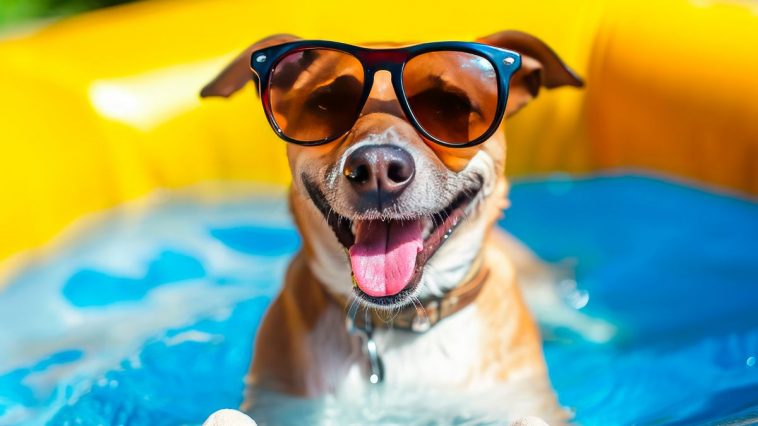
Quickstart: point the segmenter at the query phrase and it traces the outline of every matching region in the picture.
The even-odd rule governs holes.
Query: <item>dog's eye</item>
[[[409,98],[409,102],[413,107],[415,113],[424,115],[429,119],[431,115],[437,120],[456,119],[467,118],[471,112],[471,102],[465,95],[440,88],[432,88],[419,93]]]
[[[444,135],[449,140],[468,140],[469,125],[473,115],[482,116],[478,109],[464,92],[448,87],[433,87],[422,91],[408,98],[409,104],[414,115],[425,129],[429,132],[436,135]]]
[[[412,106],[414,110],[423,110],[424,114],[433,114],[438,119],[467,117],[471,112],[478,113],[476,107],[472,104],[470,98],[463,93],[445,88],[432,88],[423,91],[409,98],[409,102]]]
[[[305,103],[305,110],[310,113],[318,115],[335,114],[353,114],[362,92],[362,85],[355,77],[346,75],[337,78],[329,84],[321,87],[316,90],[310,95]]]

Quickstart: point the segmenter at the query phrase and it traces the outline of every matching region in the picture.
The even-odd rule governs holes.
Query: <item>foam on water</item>
[[[289,219],[283,194],[257,188],[211,197],[217,188],[197,188],[189,192],[157,195],[137,208],[127,207],[91,220],[73,238],[19,270],[0,294],[0,424],[198,424],[215,409],[239,406],[256,328],[264,311],[277,289],[289,259],[300,243]],[[545,348],[551,378],[562,403],[576,411],[576,420],[583,424],[711,423],[758,418],[758,259],[758,204],[642,177],[626,176],[578,180],[555,178],[513,185],[513,206],[502,224],[548,261],[572,264],[575,281],[566,284],[569,304],[614,323],[621,331],[615,339],[605,344],[590,343],[557,329]],[[268,405],[280,407],[292,424],[321,419],[323,424],[495,424],[497,420],[485,415],[498,401],[480,394],[460,395],[440,389],[410,389],[399,398],[380,395],[346,395],[310,401],[271,397]]]

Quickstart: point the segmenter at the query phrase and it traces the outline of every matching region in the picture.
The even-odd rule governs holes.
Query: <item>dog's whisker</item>
[[[390,313],[387,323],[392,322],[397,318],[401,311],[402,310],[400,306],[395,306],[388,312]]]
[[[440,285],[435,284],[425,281],[424,286],[430,290],[433,294],[440,296],[445,292],[438,286]],[[428,263],[425,267],[426,267],[428,271],[432,272],[433,275],[439,276],[445,274],[441,270],[434,265]]]
[[[357,297],[353,296],[347,312],[347,317],[350,323],[350,324],[354,324],[357,313],[360,306],[361,305]]]
[[[423,305],[419,299],[414,295],[413,294],[410,298],[410,299],[414,306],[416,310],[417,316],[420,318],[421,322],[428,322],[428,316],[426,311]]]
[[[349,302],[346,307],[346,313],[348,313],[352,310],[354,305],[359,305],[360,303],[357,296],[353,294],[352,293],[349,297]]]
[[[388,323],[393,319],[391,310],[385,310],[375,309],[376,314],[382,322],[387,323]]]

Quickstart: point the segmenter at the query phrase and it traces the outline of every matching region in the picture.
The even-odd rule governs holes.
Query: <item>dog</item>
[[[502,121],[497,123],[498,131],[476,146],[453,147],[432,143],[410,121],[388,72],[378,71],[360,113],[345,133],[322,145],[287,144],[287,156],[292,175],[289,204],[304,245],[289,266],[282,290],[265,315],[256,340],[249,379],[249,403],[259,389],[308,398],[364,387],[430,386],[445,389],[509,389],[516,398],[502,398],[510,417],[537,416],[554,425],[566,422],[569,416],[559,405],[547,376],[538,328],[522,298],[512,260],[513,240],[494,225],[509,203],[505,174],[506,144]],[[537,96],[541,88],[582,87],[584,82],[541,40],[524,32],[504,31],[475,40],[481,44],[520,53],[520,66],[511,76],[504,117],[509,118]],[[274,35],[251,45],[202,89],[201,96],[229,97],[251,81],[263,84],[250,68],[252,53],[299,40],[293,35]],[[313,78],[322,70],[347,66],[326,55],[311,60],[308,77],[290,76],[294,80]],[[308,89],[306,80],[289,91]],[[372,48],[394,46],[390,44],[371,44]]]

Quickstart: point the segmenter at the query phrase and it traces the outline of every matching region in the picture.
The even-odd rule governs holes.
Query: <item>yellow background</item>
[[[758,193],[758,10],[757,2],[661,1],[444,1],[424,2],[388,0],[377,2],[179,0],[143,2],[84,15],[0,41],[0,148],[0,260],[47,243],[78,218],[145,195],[158,188],[177,188],[207,180],[232,179],[287,184],[284,144],[269,129],[255,95],[250,89],[230,100],[199,100],[196,93],[228,60],[252,42],[272,33],[289,32],[308,38],[323,38],[350,42],[379,41],[469,40],[504,29],[521,29],[542,38],[587,81],[587,89],[544,91],[536,102],[507,123],[510,175],[565,171],[582,173],[619,168],[642,169],[753,196]]]

